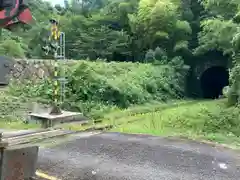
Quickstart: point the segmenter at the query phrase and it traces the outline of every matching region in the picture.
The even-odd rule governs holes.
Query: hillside
[[[209,59],[210,63],[212,58],[219,58],[211,55],[219,54],[224,58],[220,60],[226,62],[223,68],[227,71],[229,68],[232,69],[229,83],[232,87],[230,93],[230,103],[235,104],[238,100],[238,80],[236,80],[238,75],[239,27],[239,2],[232,0],[226,2],[221,0],[206,0],[202,1],[194,0],[187,1],[183,0],[166,0],[162,1],[158,0],[132,0],[128,1],[124,0],[117,1],[113,0],[85,0],[80,2],[76,0],[70,1],[66,0],[64,6],[57,5],[54,7],[48,2],[40,0],[33,0],[29,2],[29,6],[36,20],[31,29],[14,33],[3,30],[2,34],[0,54],[12,57],[21,58],[52,59],[53,55],[51,52],[47,54],[42,51],[42,47],[49,43],[47,39],[49,28],[49,18],[56,18],[60,20],[60,29],[66,34],[66,58],[71,59],[87,59],[93,61],[97,59],[105,61],[153,63],[154,64],[170,62],[175,58],[181,57],[186,65],[190,66],[189,72],[190,74],[203,64],[205,59]],[[194,84],[198,79],[193,77],[188,77],[189,94],[194,95]],[[227,7],[225,10],[221,7]],[[231,12],[227,11],[231,8]],[[197,94],[198,97],[202,95]]]
[[[117,62],[106,63],[99,61],[94,62],[82,61],[76,61],[65,66],[67,74],[68,82],[66,89],[66,99],[63,105],[65,108],[82,112],[86,115],[90,115],[95,111],[104,111],[114,107],[119,108],[127,108],[133,105],[142,104],[147,102],[156,101],[166,102],[172,99],[178,99],[184,97],[184,83],[185,73],[188,72],[180,58],[175,61],[161,65],[157,65],[136,63],[115,63]],[[51,102],[53,86],[52,85],[51,79],[36,79],[22,78],[14,81],[13,80],[10,86],[10,93],[15,96],[22,96],[30,98],[38,99],[42,102]],[[25,77],[23,71],[21,76]]]
[[[94,126],[99,127],[108,125],[114,127],[111,131],[130,133],[138,133],[151,134],[165,136],[180,136],[192,139],[205,139],[222,143],[238,146],[239,124],[239,108],[228,107],[226,99],[211,101],[184,99],[184,79],[187,69],[181,68],[181,73],[177,76],[172,76],[181,66],[173,63],[158,65],[135,63],[115,63],[117,62],[106,63],[99,61],[92,62],[86,61],[74,61],[67,65],[68,74],[69,80],[66,91],[66,98],[61,108],[82,112],[92,120],[96,120],[102,122]],[[51,102],[52,92],[52,87],[51,82],[46,79],[29,79],[21,78],[16,81],[11,81],[10,85],[1,91],[1,109],[0,124],[1,128],[21,129],[40,128],[36,124],[24,124],[27,118],[28,112],[32,111],[36,102],[44,104]],[[63,125],[64,128],[75,130],[81,130],[88,127],[79,126],[77,123]],[[32,63],[29,63],[30,68]]]
[[[21,72],[16,72],[9,86],[1,95],[1,122],[13,125],[17,127],[25,120],[27,112],[34,102],[45,104],[52,103],[53,86],[51,81],[53,65],[48,63],[48,59],[53,59],[53,54],[43,52],[42,47],[48,44],[49,18],[57,18],[60,22],[60,29],[66,34],[65,50],[67,59],[74,59],[74,62],[60,67],[66,69],[68,80],[64,102],[61,108],[81,112],[86,116],[92,119],[107,119],[107,123],[115,123],[117,117],[112,118],[111,113],[121,113],[117,116],[123,116],[122,121],[133,118],[122,114],[131,113],[133,109],[141,114],[142,110],[151,113],[156,110],[161,110],[173,105],[180,105],[176,108],[169,108],[161,112],[156,112],[156,116],[149,120],[149,114],[142,116],[143,121],[135,123],[131,122],[128,129],[121,125],[115,128],[121,127],[127,132],[131,132],[133,127],[135,133],[140,132],[154,134],[161,134],[166,129],[174,130],[187,133],[187,137],[198,135],[207,137],[211,134],[220,134],[227,138],[231,134],[238,139],[239,119],[240,69],[239,60],[240,39],[239,30],[240,17],[239,15],[240,3],[235,0],[224,1],[220,0],[189,0],[101,0],[65,1],[65,7],[57,5],[53,8],[50,3],[40,0],[31,0],[28,4],[36,20],[31,29],[14,33],[3,30],[0,42],[0,54],[14,58],[25,59],[41,59],[43,63],[36,68],[35,65],[25,69]],[[226,92],[222,95],[223,85],[223,77],[216,73],[212,79],[214,83],[210,81],[204,85],[219,86],[218,91],[214,97],[224,97],[227,101],[210,101],[202,102],[202,94],[196,94],[197,99],[193,100],[192,91],[193,87],[200,90],[203,73],[215,66],[220,66],[225,75],[224,86],[229,85]],[[154,122],[160,123],[163,129],[154,128],[148,132],[142,129],[142,126],[150,126]],[[212,64],[214,57],[218,59],[220,65]],[[203,80],[207,81],[213,74],[209,73]],[[206,106],[207,111],[202,111],[202,106]],[[43,69],[45,76],[39,77]],[[31,128],[24,125],[20,128]],[[182,105],[189,102],[189,106]],[[215,110],[214,105],[220,108]],[[210,54],[217,55],[221,56],[210,56]]]

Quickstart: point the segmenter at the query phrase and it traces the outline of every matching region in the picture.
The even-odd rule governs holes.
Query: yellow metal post
[[[58,61],[57,57],[54,57],[54,69],[53,86],[53,99],[54,103],[53,104],[53,108],[51,114],[60,114],[61,112],[59,107],[58,106],[59,88],[58,78],[59,70]],[[58,26],[58,22],[54,20],[51,20],[51,34],[49,38],[51,38],[48,40],[52,40],[56,42],[58,41],[60,36],[60,32]],[[56,51],[54,55],[58,54],[57,53]],[[57,50],[58,49],[54,50],[57,51]]]

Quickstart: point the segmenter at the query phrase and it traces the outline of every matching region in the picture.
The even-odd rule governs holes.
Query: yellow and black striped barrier
[[[53,88],[53,100],[55,105],[59,104],[58,103],[59,92],[60,86],[59,88],[58,78],[59,70],[58,61],[57,57],[55,57],[54,66]],[[58,22],[54,20],[50,20],[51,24],[51,34],[49,38],[50,38],[50,40],[58,41],[60,36],[60,32],[58,26]],[[57,52],[57,49],[56,50]]]

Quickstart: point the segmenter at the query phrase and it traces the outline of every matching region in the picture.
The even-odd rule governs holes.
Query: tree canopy
[[[240,45],[240,4],[239,0],[146,0],[84,0],[80,1],[76,0],[65,0],[65,7],[58,5],[52,7],[50,3],[40,0],[32,0],[28,2],[36,22],[32,28],[24,32],[20,30],[16,33],[12,33],[3,30],[2,35],[0,53],[8,56],[22,58],[52,58],[42,52],[42,47],[47,36],[48,24],[49,19],[53,17],[60,20],[60,29],[66,33],[66,57],[69,59],[86,59],[93,60],[100,59],[108,61],[157,62],[163,63],[170,62],[176,57],[181,57],[185,63],[193,65],[195,57],[204,55],[209,52],[217,51],[227,55],[234,64],[230,78],[231,87],[230,92],[235,102],[239,100],[240,95],[239,90],[240,89],[239,78],[240,67],[239,63],[240,55],[239,51]]]
[[[36,22],[31,29],[24,32],[10,33],[6,31],[2,31],[2,38],[1,42],[3,45],[0,52],[5,53],[7,51],[9,56],[35,58],[45,58],[46,56],[41,51],[41,47],[43,43],[43,39],[46,34],[49,19],[53,17],[60,19],[61,29],[66,35],[66,46],[67,58],[76,59],[84,59],[88,58],[92,60],[99,58],[111,61],[133,61],[146,62],[152,52],[157,55],[160,51],[164,53],[164,57],[170,57],[181,56],[185,59],[196,55],[200,55],[213,50],[217,50],[232,55],[238,47],[240,14],[239,2],[236,0],[205,0],[201,1],[195,0],[85,0],[81,1],[75,0],[65,0],[65,7],[58,5],[52,7],[50,3],[40,0],[30,0],[29,4]]]

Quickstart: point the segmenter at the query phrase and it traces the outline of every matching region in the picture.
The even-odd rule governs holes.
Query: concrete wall
[[[3,180],[17,180],[30,179],[30,178],[35,176],[35,172],[37,167],[37,161],[39,148],[36,146],[29,146],[27,147],[15,147],[4,149],[4,150],[1,154],[0,175],[0,179]]]
[[[53,76],[54,62],[54,60],[45,60],[33,59],[29,60],[19,59],[15,59],[14,62],[13,66],[11,68],[11,72],[6,76],[9,78],[17,80],[22,80],[26,79],[33,80],[33,81],[39,79],[51,77]],[[72,60],[68,60],[67,63],[72,64],[76,63],[77,61]],[[59,62],[59,64],[60,66],[62,62]]]

